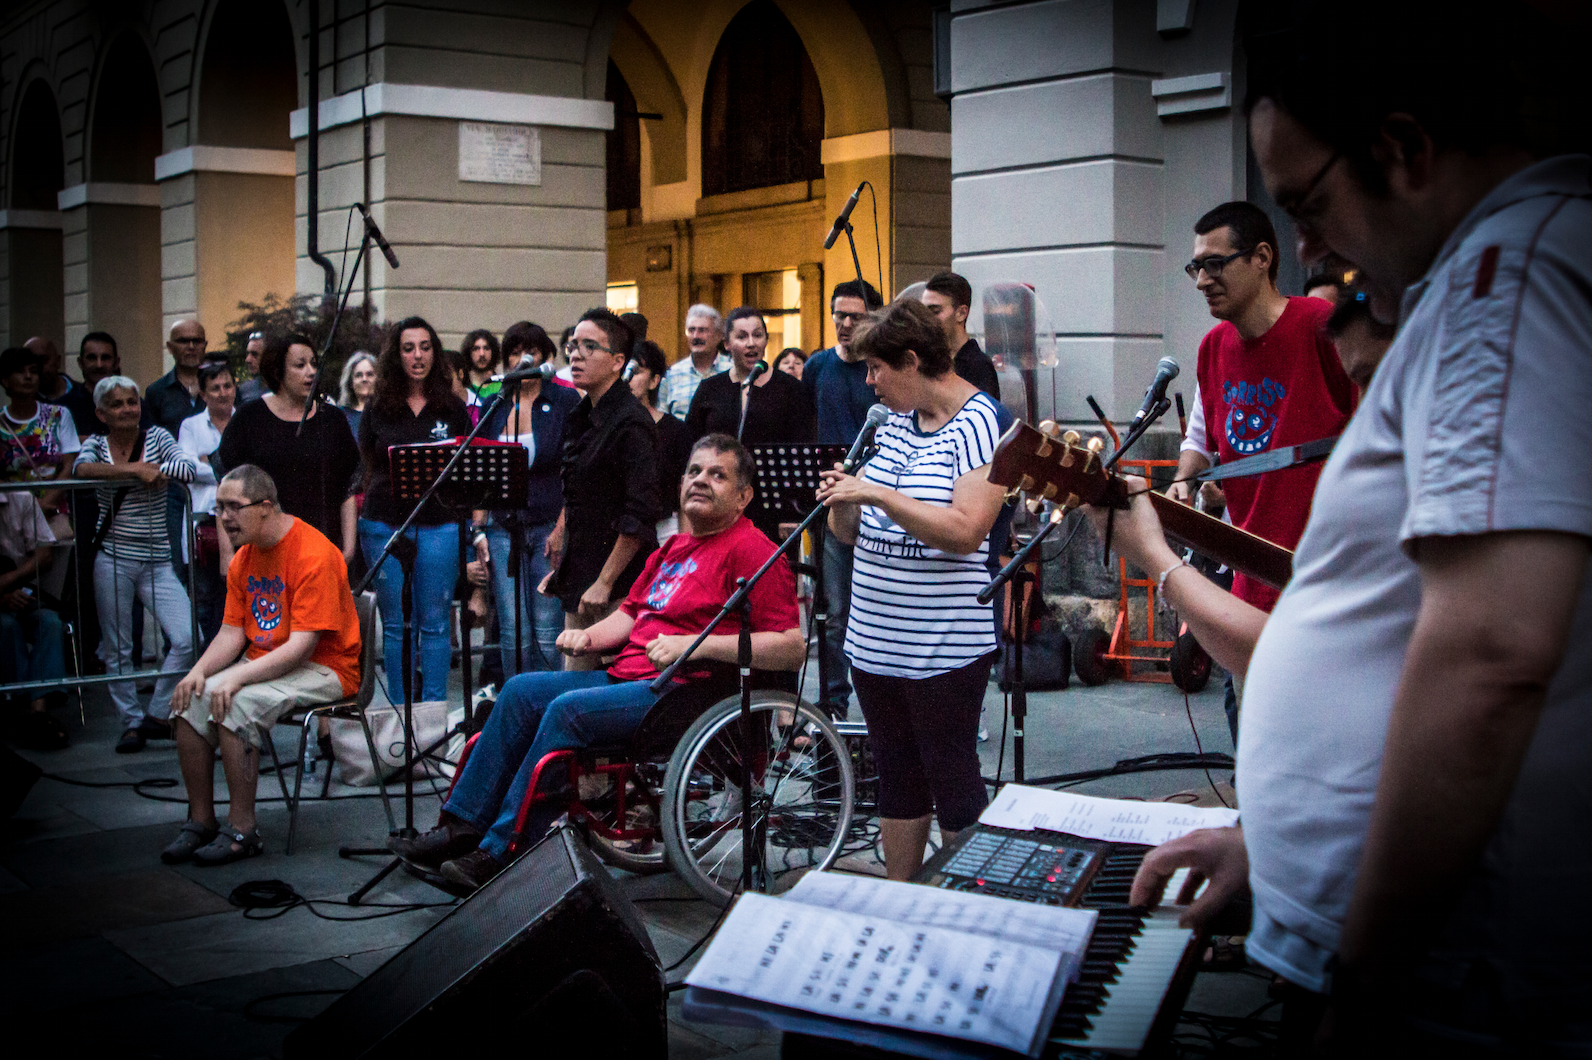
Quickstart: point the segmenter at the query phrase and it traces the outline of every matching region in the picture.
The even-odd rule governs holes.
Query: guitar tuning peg
[[[1081,503],[1081,498],[1075,493],[1069,493],[1062,506],[1065,510],[1070,511],[1079,507]]]
[[[1049,437],[1055,437],[1058,432],[1058,424],[1053,420],[1048,419],[1041,422],[1038,427],[1039,432]]]
[[[1102,438],[1095,436],[1089,439],[1085,446],[1089,452],[1097,456],[1103,451],[1105,444]]]
[[[1043,501],[1037,497],[1031,497],[1024,503],[1031,514],[1038,514],[1043,506]]]
[[[1033,491],[1036,484],[1034,478],[1030,475],[1024,473],[1015,491],[1025,493]]]
[[[1021,489],[1017,487],[1013,487],[1006,490],[1003,496],[1003,502],[1009,503],[1017,499],[1021,494]]]
[[[1048,483],[1040,494],[1041,499],[1046,500],[1050,500],[1054,498],[1058,492],[1057,487],[1054,483]]]
[[[1069,446],[1076,446],[1080,440],[1081,436],[1076,430],[1068,430],[1062,434],[1062,441]]]

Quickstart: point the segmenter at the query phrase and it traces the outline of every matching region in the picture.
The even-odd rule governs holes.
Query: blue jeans
[[[849,678],[849,663],[843,650],[850,604],[853,558],[853,547],[841,543],[833,533],[825,533],[822,558],[825,591],[828,602],[825,643],[820,646],[827,671],[827,683],[823,691],[823,705],[836,717],[845,718],[852,690]]]
[[[38,607],[19,613],[0,612],[0,672],[6,682],[62,681],[65,676],[63,630],[62,621],[57,613],[47,608]],[[32,701],[43,697],[46,690],[40,689],[25,694],[25,698]]]
[[[411,528],[407,535],[418,542],[412,585],[413,610],[418,642],[412,658],[422,673],[421,687],[412,695],[415,702],[446,700],[451,654],[449,631],[450,609],[459,572],[459,535],[456,523]],[[384,659],[388,696],[394,703],[402,703],[403,655],[402,569],[396,559],[388,558],[373,582],[383,626]],[[396,527],[379,521],[360,519],[358,525],[360,543],[367,563],[373,566]]]
[[[556,646],[557,635],[564,629],[561,600],[537,593],[537,587],[551,568],[543,549],[555,522],[533,525],[525,528],[521,560],[520,606],[511,606],[514,594],[510,554],[510,533],[494,516],[487,528],[488,546],[491,562],[493,596],[499,622],[501,659],[505,680],[523,672],[561,670],[561,662]],[[520,666],[516,669],[514,652],[516,629],[525,630],[520,635]]]
[[[500,694],[444,809],[459,819],[487,833],[480,847],[502,862],[513,838],[515,821],[537,763],[550,752],[625,740],[636,729],[656,700],[647,681],[615,682],[603,671],[528,673],[509,680]]]

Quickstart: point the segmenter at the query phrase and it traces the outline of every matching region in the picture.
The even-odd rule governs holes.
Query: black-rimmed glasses
[[[1199,272],[1204,271],[1212,280],[1220,277],[1226,265],[1237,259],[1252,254],[1254,250],[1241,250],[1228,255],[1213,255],[1200,259],[1193,259],[1184,266],[1185,273],[1193,280],[1198,280]]]
[[[218,514],[236,514],[242,510],[266,503],[265,499],[246,503],[226,501],[217,501],[215,507]]]
[[[610,348],[600,345],[593,340],[571,340],[562,347],[566,355],[572,357],[578,352],[584,356],[599,352],[608,353],[612,352]]]

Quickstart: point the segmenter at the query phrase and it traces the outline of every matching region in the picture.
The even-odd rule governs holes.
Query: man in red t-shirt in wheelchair
[[[734,591],[738,579],[751,576],[776,548],[742,513],[752,498],[753,460],[749,452],[730,436],[712,433],[696,443],[680,486],[681,531],[655,551],[621,607],[588,629],[561,632],[556,646],[570,656],[618,654],[607,671],[525,673],[506,683],[434,827],[415,839],[390,839],[389,847],[409,863],[437,871],[453,884],[472,889],[483,885],[507,865],[521,806],[538,762],[550,752],[623,741],[632,734],[657,700],[648,683],[685,651]],[[791,569],[780,562],[757,585],[750,596],[753,666],[760,670],[798,670],[804,650]],[[736,663],[739,627],[737,616],[729,616],[696,652],[692,661]],[[557,800],[534,806],[523,831],[533,843],[565,809]]]

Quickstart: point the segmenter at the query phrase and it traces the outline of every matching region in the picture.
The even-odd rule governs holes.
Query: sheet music
[[[940,927],[987,936],[995,940],[1043,947],[1076,957],[1085,951],[1099,915],[1096,911],[1009,900],[986,895],[954,891],[873,877],[829,872],[811,872],[786,894],[784,899],[844,912],[861,913],[910,925]]]
[[[1053,990],[1064,954],[1055,950],[973,934],[902,924],[880,916],[835,910],[748,893],[740,897],[703,957],[685,979],[688,984],[833,1017],[981,1042],[1036,1056],[1043,1046]]]
[[[1028,831],[1041,829],[1112,842],[1158,845],[1200,829],[1235,826],[1239,820],[1237,809],[1195,807],[1184,804],[1110,799],[1006,783],[978,820],[986,826]]]

